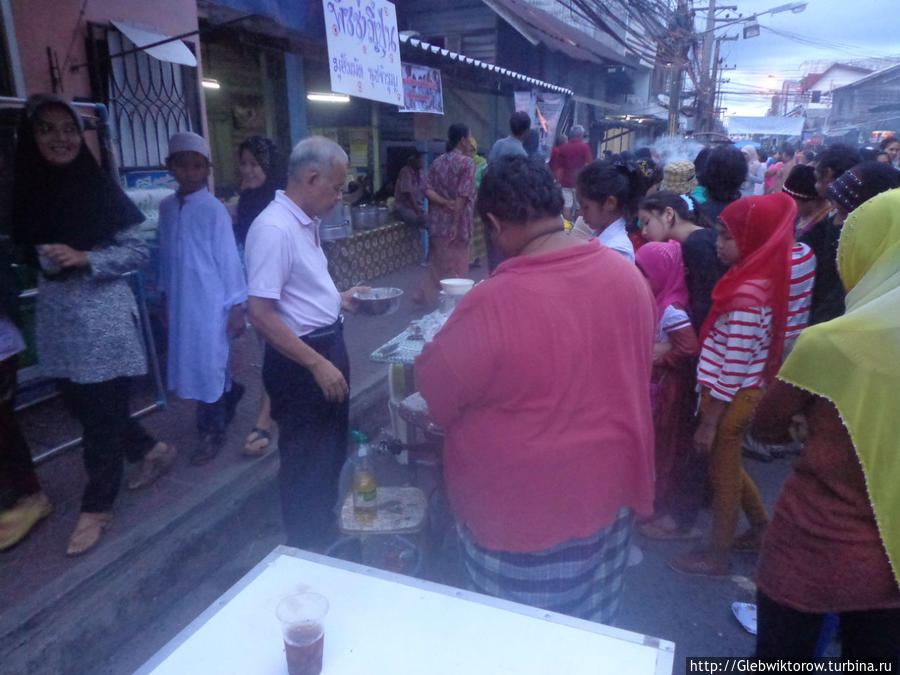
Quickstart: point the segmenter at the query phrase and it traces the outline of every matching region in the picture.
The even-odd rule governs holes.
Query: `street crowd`
[[[415,363],[416,380],[432,420],[444,430],[443,470],[468,584],[477,591],[597,621],[615,622],[632,536],[694,542],[668,562],[679,574],[729,576],[734,552],[758,553],[758,657],[812,659],[825,615],[838,614],[845,658],[900,660],[900,457],[900,421],[892,401],[900,387],[900,141],[890,137],[876,150],[833,144],[814,152],[783,145],[769,158],[755,145],[714,144],[691,159],[662,163],[648,148],[595,160],[577,124],[546,158],[537,150],[527,113],[510,118],[510,132],[481,157],[465,124],[450,125],[446,151],[424,169],[421,155],[412,153],[393,190],[398,217],[427,231],[429,263],[413,301],[426,306],[435,301],[442,279],[468,276],[471,244],[483,227],[490,277],[467,293]],[[243,451],[255,457],[265,452],[277,424],[282,513],[288,545],[321,551],[334,539],[338,476],[346,456],[350,373],[341,312],[355,310],[358,287],[337,291],[319,238],[319,220],[343,198],[349,160],[340,145],[319,136],[302,140],[283,163],[275,143],[255,136],[240,146],[241,196],[234,216],[207,190],[211,152],[204,138],[185,131],[170,138],[167,166],[180,188],[160,205],[161,283],[168,315],[168,386],[181,398],[197,400],[197,442],[189,458],[200,465],[217,457],[244,388],[229,375],[229,343],[250,324],[266,344],[262,375],[266,395]],[[82,426],[87,486],[67,552],[77,556],[94,548],[109,527],[126,460],[136,464],[126,486],[144,488],[172,467],[178,452],[170,442],[152,437],[128,415],[129,382],[147,369],[134,298],[123,274],[145,265],[149,254],[137,228],[143,216],[87,149],[79,115],[61,99],[38,95],[25,108],[15,158],[14,242],[18,259],[40,271],[36,334],[41,373],[56,380],[65,403]],[[18,290],[9,275],[11,257],[4,254],[0,333],[3,512],[0,516],[0,548],[10,548],[51,511],[15,417],[16,355],[25,347],[13,324]],[[800,453],[771,515],[743,464],[743,454],[765,457]],[[698,515],[708,507],[713,515],[709,533],[698,527]]]

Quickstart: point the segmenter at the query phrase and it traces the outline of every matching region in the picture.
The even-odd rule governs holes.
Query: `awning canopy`
[[[149,28],[122,21],[110,21],[114,26],[139,48],[143,48],[153,44],[169,40],[163,44],[143,49],[147,54],[159,60],[182,65],[196,67],[197,61],[194,55],[184,42]]]
[[[804,123],[804,117],[784,117],[776,116],[754,117],[732,116],[726,118],[726,123],[728,134],[733,135],[751,135],[755,134],[793,136],[798,136],[802,134]]]
[[[484,0],[485,4],[493,10],[523,36],[533,44],[544,43],[550,50],[562,53],[573,59],[601,65],[623,65],[635,67],[639,64],[636,59],[626,57],[577,28],[567,24],[549,13],[538,8],[523,0]]]
[[[621,105],[602,100],[596,99],[589,97],[578,95],[577,94],[573,97],[576,102],[588,104],[604,110],[618,110],[622,108]]]

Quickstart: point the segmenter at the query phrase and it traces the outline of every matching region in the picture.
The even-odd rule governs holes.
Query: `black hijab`
[[[41,244],[65,244],[78,251],[87,251],[111,242],[117,232],[144,221],[142,213],[126,195],[113,177],[103,170],[85,144],[81,119],[72,106],[61,99],[46,95],[37,95],[30,98],[18,134],[14,165],[13,232],[15,244],[25,247],[25,254],[32,263],[36,260],[35,246]],[[67,110],[79,128],[81,137],[79,153],[73,161],[64,166],[55,166],[46,161],[39,151],[34,135],[34,128],[39,112],[48,107],[55,107]]]
[[[252,154],[262,169],[266,177],[264,184],[260,187],[247,189],[240,194],[237,211],[237,221],[235,225],[235,236],[238,243],[244,244],[250,227],[253,221],[268,205],[273,200],[276,189],[284,188],[285,180],[282,156],[274,142],[267,138],[259,136],[253,136],[246,139],[239,147],[239,158],[245,149]]]

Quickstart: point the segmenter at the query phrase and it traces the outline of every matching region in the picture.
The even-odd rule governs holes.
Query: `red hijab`
[[[685,279],[685,273],[680,243],[676,241],[669,241],[664,243],[652,242],[644,244],[635,254],[636,263],[648,279],[656,300],[657,308],[657,320],[661,319],[666,308],[671,305],[676,304],[686,307],[689,301],[689,294]]]
[[[740,255],[739,259],[717,283],[712,293],[713,305],[701,330],[701,345],[719,316],[728,312],[756,307],[769,307],[772,312],[772,338],[767,360],[763,372],[763,380],[768,383],[776,374],[782,361],[791,279],[791,252],[794,242],[793,225],[797,210],[794,200],[785,193],[780,192],[762,196],[745,197],[730,204],[722,211],[719,218],[735,241]]]

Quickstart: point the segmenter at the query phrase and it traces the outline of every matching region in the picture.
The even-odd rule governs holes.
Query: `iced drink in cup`
[[[329,607],[327,599],[320,594],[313,592],[303,592],[285,597],[278,604],[276,614],[281,624],[289,675],[317,675],[321,672],[324,641],[324,619]]]

